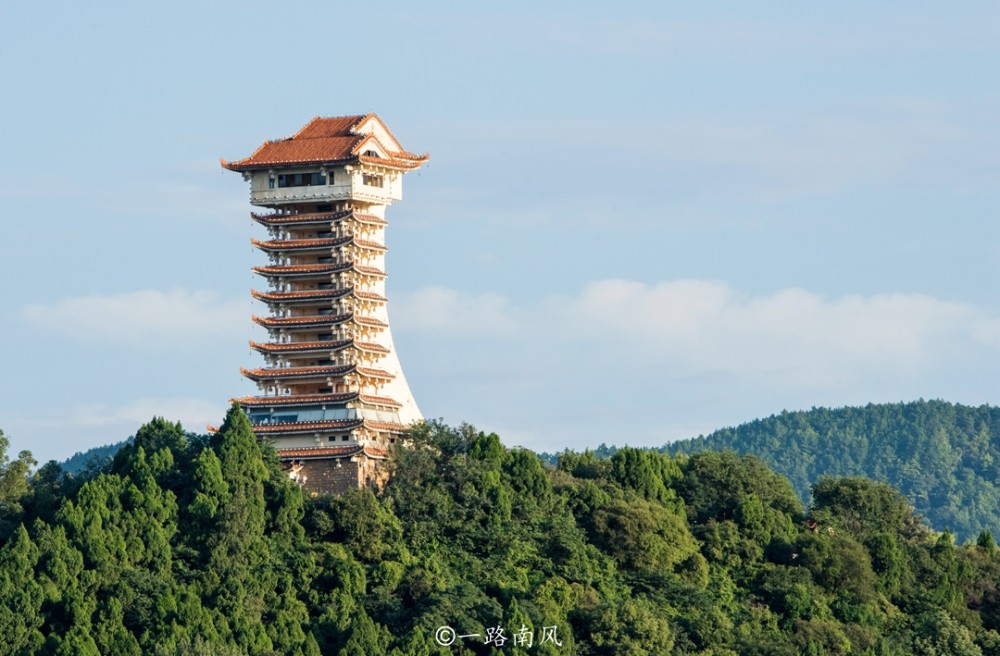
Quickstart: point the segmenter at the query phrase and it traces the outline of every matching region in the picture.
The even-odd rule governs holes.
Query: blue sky
[[[248,244],[260,229],[250,222],[247,184],[217,162],[249,155],[263,140],[292,133],[314,116],[378,112],[408,150],[431,153],[431,164],[405,180],[405,199],[389,209],[389,310],[403,367],[423,414],[498,432],[506,442],[545,451],[619,443],[655,445],[789,409],[936,398],[973,405],[1000,399],[1000,8],[994,3],[637,3],[314,3],[295,7],[245,1],[201,3],[22,3],[6,9],[0,29],[4,138],[0,153],[6,299],[0,310],[7,351],[0,388],[0,429],[42,461],[125,438],[155,413],[199,431],[221,419],[229,398],[253,391],[238,369],[261,364],[246,344],[253,336],[250,267],[263,259]]]

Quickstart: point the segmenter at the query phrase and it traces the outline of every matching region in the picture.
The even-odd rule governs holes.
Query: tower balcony
[[[387,221],[377,215],[353,210],[330,212],[286,212],[266,214],[256,213],[251,213],[251,219],[268,228],[298,229],[335,230],[338,224],[345,221],[355,221],[363,225],[368,225],[381,228],[387,226]]]
[[[329,253],[342,248],[347,254],[354,250],[370,252],[374,254],[384,253],[388,250],[386,246],[378,242],[350,235],[345,236],[307,239],[276,239],[265,241],[251,239],[252,245],[270,255],[294,254]]]
[[[353,340],[340,340],[336,341],[311,341],[284,343],[264,343],[250,342],[251,348],[264,355],[266,363],[270,366],[300,366],[304,363],[330,365],[378,365],[382,358],[389,353],[389,349],[381,345],[369,342],[357,342]]]
[[[387,383],[395,378],[395,375],[385,370],[354,365],[342,365],[340,366],[320,366],[241,369],[243,375],[256,383],[265,392],[271,390],[292,396],[323,393],[323,389],[332,392],[345,392],[354,391],[368,393],[372,390],[379,390]]]
[[[267,317],[251,316],[254,322],[269,330],[273,334],[286,334],[300,332],[316,332],[339,326],[346,323],[354,323],[357,327],[357,334],[372,334],[380,332],[387,328],[388,324],[380,320],[351,313],[337,315],[318,315],[283,317]],[[338,339],[350,339],[346,335]]]
[[[369,406],[385,409],[397,409],[403,406],[400,402],[389,397],[369,395],[357,392],[348,392],[335,394],[319,394],[288,396],[250,396],[232,399],[246,410],[261,409],[275,409],[317,406],[324,407],[329,404],[338,407],[354,401],[358,401]]]
[[[354,314],[343,314],[334,316],[324,315],[316,315],[292,317],[266,317],[252,316],[253,321],[270,331],[286,333],[293,332],[313,332],[328,327],[332,327],[350,321],[354,318]]]
[[[289,280],[303,281],[308,280],[328,281],[341,272],[349,271],[353,267],[353,263],[344,263],[340,264],[279,265],[253,267],[252,272],[266,277],[274,283]]]
[[[342,236],[344,237],[305,239],[280,239],[265,241],[251,239],[252,245],[270,255],[278,255],[286,253],[304,254],[313,253],[328,253],[352,241],[353,236]]]
[[[349,262],[342,263],[291,265],[274,265],[253,267],[252,271],[257,274],[268,278],[275,287],[280,288],[286,281],[300,283],[307,281],[339,281],[344,284],[349,284],[357,281],[363,285],[386,279],[386,275],[384,271],[375,267]]]
[[[273,310],[282,310],[307,306],[315,306],[319,308],[334,308],[341,307],[345,308],[344,313],[348,312],[348,308],[355,308],[361,310],[372,310],[385,305],[387,301],[385,297],[379,294],[358,289],[352,286],[347,286],[336,289],[311,289],[292,291],[282,291],[262,292],[255,290],[251,290],[252,297],[265,303]]]
[[[313,169],[282,169],[282,173],[270,173],[266,171],[254,171],[251,175],[251,204],[266,207],[279,207],[284,205],[317,204],[356,200],[362,202],[381,205],[389,205],[402,198],[401,176],[395,171],[390,172],[383,167],[365,167],[367,172],[356,166],[341,167],[332,167],[325,171],[317,167]],[[299,184],[282,186],[282,181],[294,176],[302,176],[301,182],[305,182],[305,176],[309,176],[311,184]]]
[[[353,287],[325,290],[318,289],[295,291],[262,292],[255,290],[250,291],[254,298],[274,307],[296,306],[309,304],[330,303],[354,293]]]

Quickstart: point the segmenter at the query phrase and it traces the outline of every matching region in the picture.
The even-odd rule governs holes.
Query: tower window
[[[363,174],[363,185],[381,188],[384,186],[384,177],[380,175]]]
[[[278,188],[322,185],[326,185],[326,177],[320,172],[314,172],[310,173],[278,174]]]

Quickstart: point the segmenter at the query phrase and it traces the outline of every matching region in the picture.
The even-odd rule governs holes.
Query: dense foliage
[[[9,654],[300,655],[564,654],[597,655],[697,654],[704,656],[824,654],[1000,656],[1000,554],[986,531],[975,546],[954,546],[949,534],[934,534],[916,519],[905,499],[889,486],[858,478],[824,479],[815,487],[813,507],[805,513],[790,484],[755,458],[715,452],[678,457],[626,448],[605,459],[567,452],[549,469],[530,451],[504,448],[496,435],[431,423],[412,430],[409,447],[395,453],[395,475],[382,493],[364,490],[337,497],[303,495],[254,437],[244,414],[233,409],[216,437],[191,438],[178,425],[154,418],[102,471],[72,478],[47,465],[30,476],[30,457],[0,458],[0,640]],[[458,636],[448,648],[435,643],[446,625]]]
[[[673,454],[728,450],[759,457],[775,471],[790,480],[802,501],[808,502],[811,487],[823,476],[861,476],[889,484],[901,491],[932,527],[953,532],[960,540],[974,539],[981,530],[1000,528],[1000,408],[991,406],[971,407],[939,401],[921,401],[909,403],[885,404],[783,413],[704,436],[667,445],[660,451]]]

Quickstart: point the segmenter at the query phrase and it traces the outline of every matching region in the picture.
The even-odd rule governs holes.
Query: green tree
[[[29,484],[28,479],[31,468],[37,464],[29,451],[21,451],[13,462],[7,455],[7,451],[10,445],[10,439],[0,429],[0,543],[6,540],[13,532],[21,521],[24,509],[22,505],[22,501],[29,491]]]

